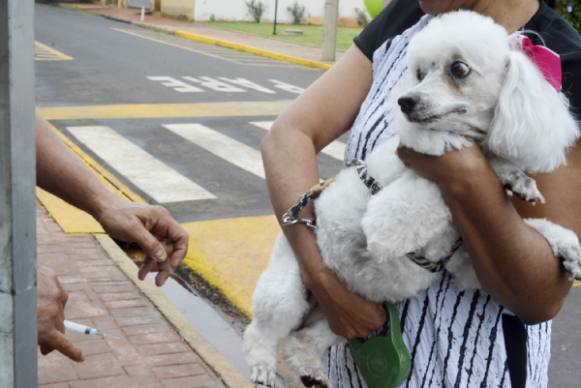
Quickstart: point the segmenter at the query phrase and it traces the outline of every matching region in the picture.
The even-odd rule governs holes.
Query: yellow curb
[[[221,47],[228,48],[253,54],[259,56],[309,67],[317,68],[327,70],[333,66],[327,63],[283,54],[268,50],[257,48],[252,46],[221,39],[213,38],[204,35],[178,30],[173,33],[174,34],[185,39],[202,43],[214,45]]]
[[[253,388],[252,384],[219,353],[213,346],[203,339],[199,333],[191,326],[179,311],[160,290],[154,284],[149,281],[141,281],[136,277],[137,271],[135,265],[116,244],[114,241],[107,236],[96,236],[97,241],[108,255],[115,263],[136,286],[156,307],[173,326],[179,334],[188,344],[223,381],[226,386],[233,388]]]
[[[181,224],[191,237],[189,249],[184,261],[185,265],[199,275],[222,294],[230,303],[247,317],[251,317],[252,294],[256,286],[259,276],[266,268],[277,236],[281,231],[275,216],[257,216],[192,222]]]

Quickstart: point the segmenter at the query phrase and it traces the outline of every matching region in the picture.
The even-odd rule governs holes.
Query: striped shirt
[[[410,375],[401,387],[508,387],[514,386],[531,387],[546,387],[548,383],[548,367],[550,356],[551,321],[529,326],[523,324],[509,311],[497,303],[482,290],[459,291],[449,275],[445,274],[440,281],[433,284],[429,289],[398,305],[404,340],[411,355],[412,367]],[[431,16],[424,16],[419,22],[398,36],[387,41],[373,53],[373,80],[371,88],[352,127],[346,153],[346,159],[364,159],[375,146],[397,134],[396,128],[392,126],[393,113],[390,99],[406,74],[406,53],[411,36],[425,26]],[[348,345],[338,345],[330,349],[324,361],[333,388],[366,388],[365,383],[351,357]]]

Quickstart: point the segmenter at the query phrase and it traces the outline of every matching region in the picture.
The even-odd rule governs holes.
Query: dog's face
[[[461,11],[440,16],[434,19],[412,39],[408,53],[408,73],[411,86],[398,100],[401,111],[408,121],[432,130],[453,132],[477,139],[482,139],[494,115],[494,111],[506,73],[509,53],[507,35],[503,28],[497,25],[490,19],[471,12]]]

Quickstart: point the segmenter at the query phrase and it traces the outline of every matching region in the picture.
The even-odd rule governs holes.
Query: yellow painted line
[[[227,219],[189,223],[182,225],[191,236],[190,248],[184,263],[216,288],[239,310],[249,317],[251,316],[251,298],[259,276],[267,265],[275,239],[280,230],[279,226],[274,216],[262,216]]]
[[[577,287],[581,286],[581,281],[575,281],[574,280],[573,287]]]
[[[255,101],[200,103],[162,104],[136,104],[114,105],[68,106],[39,108],[38,112],[48,120],[98,119],[180,118],[207,117],[263,116],[277,116],[290,104],[291,100],[280,100],[278,101]]]
[[[49,193],[39,189],[37,191],[37,198],[55,220],[65,233],[76,234],[82,234],[105,233],[100,225],[88,214],[70,205]],[[121,182],[55,127],[52,127],[73,153],[77,155],[89,169],[93,173],[100,179],[111,192],[135,202],[146,203],[144,199],[134,192]]]
[[[63,53],[53,48],[39,42],[35,40],[35,61],[69,61],[74,59],[74,58]]]
[[[329,69],[332,65],[331,64],[288,55],[243,44],[221,39],[214,38],[199,34],[179,30],[175,31],[175,35],[188,40],[209,44],[245,52],[272,59],[296,64],[325,70]]]
[[[253,386],[246,378],[191,326],[179,311],[163,293],[150,280],[140,281],[136,275],[136,267],[123,251],[108,236],[98,236],[97,240],[108,255],[125,274],[136,286],[156,307],[176,330],[178,334],[205,362],[223,381],[227,387],[234,388],[251,388]]]

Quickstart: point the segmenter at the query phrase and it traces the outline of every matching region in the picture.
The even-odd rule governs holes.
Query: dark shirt
[[[563,79],[563,91],[570,100],[571,110],[581,120],[581,36],[566,20],[542,1],[539,10],[523,28],[526,31],[534,31],[542,37],[542,41],[536,34],[526,33],[535,44],[544,44],[561,56]],[[368,25],[354,41],[357,47],[373,62],[373,52],[386,41],[399,34],[417,22],[424,13],[420,8],[417,0],[394,0],[389,6]]]

